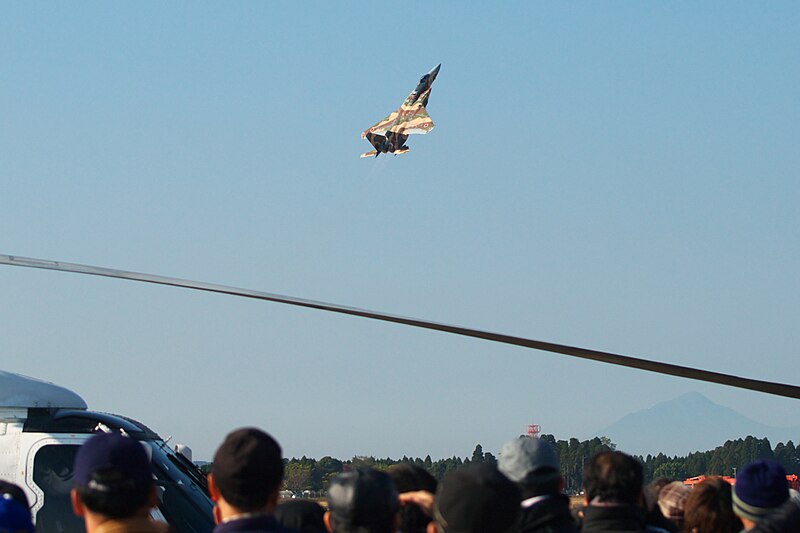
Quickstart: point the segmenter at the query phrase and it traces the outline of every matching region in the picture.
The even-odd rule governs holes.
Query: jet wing
[[[363,134],[361,138],[366,138],[373,146],[376,150],[380,151],[382,148],[386,140],[386,136],[375,133],[369,132],[369,129],[364,136]]]
[[[390,126],[388,131],[404,135],[415,134],[425,134],[434,129],[435,125],[426,109],[421,103],[410,106],[405,105],[400,108],[397,119]]]
[[[361,134],[361,139],[366,138],[368,133],[371,133],[379,135],[384,135],[389,129],[397,118],[400,110],[395,110],[386,117],[371,127],[366,130]]]

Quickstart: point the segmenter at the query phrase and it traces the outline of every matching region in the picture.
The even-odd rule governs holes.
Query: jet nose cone
[[[434,81],[439,72],[441,65],[442,64],[439,64],[433,69],[429,72],[430,80],[432,82]]]

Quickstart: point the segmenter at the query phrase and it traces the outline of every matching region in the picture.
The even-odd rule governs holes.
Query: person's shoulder
[[[235,533],[298,533],[296,530],[283,527],[278,525],[279,526],[264,528],[242,529],[230,530],[230,533],[234,533],[232,532],[235,531]],[[212,533],[228,533],[229,530],[215,528]]]
[[[272,528],[268,528],[249,530],[239,531],[236,533],[299,533],[294,529],[287,528],[279,525]]]
[[[271,532],[278,533],[298,533],[295,529],[287,528],[281,525],[278,525],[275,530],[270,530]]]
[[[796,533],[800,532],[800,505],[794,500],[790,498],[778,508],[758,522],[754,528],[750,530],[754,533]]]
[[[245,521],[235,521],[223,523],[216,526],[212,533],[298,533],[296,530],[284,527],[273,518],[267,520]]]
[[[164,522],[153,520],[147,517],[133,517],[133,518],[109,520],[101,524],[95,529],[95,533],[169,533],[173,531],[170,525]]]

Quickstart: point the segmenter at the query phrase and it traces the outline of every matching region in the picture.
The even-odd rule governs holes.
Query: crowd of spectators
[[[258,428],[242,428],[230,433],[216,451],[207,487],[214,504],[215,533],[492,533],[575,532],[730,533],[747,530],[756,533],[800,532],[800,495],[791,495],[782,465],[768,460],[755,461],[740,469],[734,487],[720,478],[710,477],[691,490],[680,482],[661,478],[644,487],[642,465],[637,459],[618,451],[601,452],[592,457],[584,469],[585,498],[576,509],[564,492],[564,482],[557,454],[547,442],[525,436],[503,446],[497,464],[470,465],[447,473],[439,484],[427,471],[415,465],[397,465],[386,472],[367,467],[346,471],[330,481],[326,499],[327,509],[314,501],[278,501],[285,467],[277,440]],[[71,500],[74,513],[83,518],[87,533],[167,533],[170,525],[153,519],[150,510],[159,503],[149,456],[136,440],[117,434],[103,433],[93,436],[77,451]],[[0,480],[0,533],[35,533],[26,494],[16,485]]]

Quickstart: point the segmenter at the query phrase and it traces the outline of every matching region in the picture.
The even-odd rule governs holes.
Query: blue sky
[[[92,264],[266,290],[771,380],[800,384],[800,282],[800,224],[798,219],[800,7],[792,2],[509,3],[474,7],[455,3],[146,3],[5,4],[0,17],[0,102],[0,253]],[[694,389],[763,423],[800,425],[796,401],[387,324],[183,290],[6,267],[0,271],[1,368],[54,381],[78,391],[94,409],[128,414],[208,458],[229,429],[258,424],[278,437],[288,455],[469,455],[477,442],[493,453],[534,420],[559,438],[588,437],[628,413]],[[370,147],[358,134],[400,104],[422,74],[442,62],[428,109],[438,127],[429,135],[411,138],[406,156],[361,160],[356,156]]]

